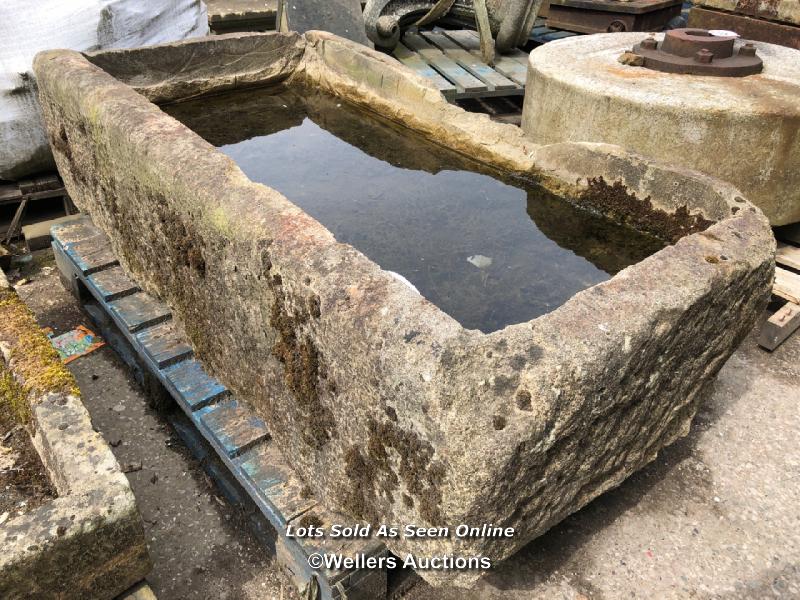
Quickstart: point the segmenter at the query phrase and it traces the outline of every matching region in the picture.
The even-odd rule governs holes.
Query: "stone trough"
[[[93,426],[75,383],[30,312],[16,294],[0,270],[0,375],[9,372],[14,390],[4,386],[0,393],[17,396],[29,412],[31,440],[58,495],[23,514],[11,516],[0,528],[0,597],[10,599],[106,600],[117,596],[144,578],[151,568],[141,521],[133,493],[109,446]],[[14,402],[9,396],[2,402]]]
[[[55,157],[72,199],[106,232],[121,263],[143,287],[169,304],[207,368],[267,421],[272,437],[316,496],[344,519],[396,525],[497,525],[516,528],[513,538],[385,539],[392,552],[503,559],[655,458],[660,449],[686,433],[706,387],[757,319],[769,296],[774,266],[774,241],[766,218],[729,184],[686,170],[654,164],[615,146],[579,143],[539,146],[519,129],[449,105],[431,85],[386,56],[323,32],[303,35],[235,34],[156,47],[89,54],[55,50],[38,55],[35,64],[41,103]],[[272,188],[251,182],[231,160],[160,109],[157,105],[247,86],[278,84],[314,86],[504,173],[531,180],[583,206],[663,237],[670,245],[605,282],[584,290],[547,315],[488,334],[465,328],[349,245],[339,243],[329,231]],[[420,574],[434,584],[470,585],[481,571],[427,570]]]

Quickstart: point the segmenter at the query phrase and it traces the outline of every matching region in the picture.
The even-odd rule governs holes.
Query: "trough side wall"
[[[169,303],[208,369],[267,420],[271,433],[291,464],[321,498],[330,498],[336,508],[359,512],[346,471],[352,440],[364,439],[372,423],[384,423],[390,414],[397,434],[427,457],[422,471],[432,468],[429,455],[441,441],[440,424],[425,412],[435,390],[429,375],[437,370],[442,347],[450,335],[464,335],[460,325],[348,245],[338,244],[327,230],[272,189],[250,182],[233,162],[147,100],[74,52],[51,52],[37,58],[43,108],[58,165],[74,202],[108,233],[115,252],[140,285]],[[423,507],[428,489],[424,487],[408,493]]]

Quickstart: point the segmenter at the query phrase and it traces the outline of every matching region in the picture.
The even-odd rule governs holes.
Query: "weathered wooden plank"
[[[455,84],[459,93],[467,93],[487,91],[487,87],[485,83],[471,74],[442,52],[430,44],[419,34],[407,33],[403,39],[403,43],[409,48],[414,50],[447,79]]]
[[[393,54],[399,61],[413,70],[419,75],[432,81],[443,95],[450,101],[454,100],[457,90],[456,86],[443,77],[417,54],[400,43],[394,49]]]
[[[192,348],[177,330],[174,322],[170,320],[143,330],[135,335],[148,357],[152,359],[156,366],[161,369],[191,357],[193,353]]]
[[[542,24],[543,25],[538,25],[533,28],[531,32],[531,37],[535,38],[550,33],[557,31],[546,26]]]
[[[139,286],[132,280],[127,275],[121,266],[116,266],[94,273],[86,278],[87,284],[93,286],[103,300],[107,302],[113,301],[140,291]]]
[[[84,276],[86,276],[119,264],[119,262],[113,252],[106,237],[102,235],[96,235],[96,236],[71,244],[65,246],[65,252],[74,262]]]
[[[514,49],[496,57],[496,61],[501,58],[513,60],[521,64],[527,68],[528,60],[528,54],[518,49]],[[477,31],[471,30],[465,30],[466,33],[476,40],[479,48],[480,48],[480,35]]]
[[[17,184],[5,184],[0,186],[0,204],[16,202],[21,201],[23,195]]]
[[[483,62],[477,57],[461,47],[441,32],[422,32],[421,35],[429,42],[438,48],[462,67],[485,83],[490,91],[516,90],[520,88],[519,84],[505,77]]]
[[[514,59],[504,55],[498,55],[495,59],[494,69],[501,74],[524,87],[527,77],[527,67]],[[474,55],[481,57],[479,39],[469,31],[441,30],[445,35]]]
[[[796,270],[800,270],[800,247],[797,247],[779,242],[776,254],[776,262],[780,265],[788,267]]]
[[[260,442],[269,438],[269,433],[265,423],[250,410],[240,404],[235,399],[231,398],[219,403],[205,407],[195,412],[194,416],[218,443],[227,455],[232,458],[240,455]]]
[[[178,401],[184,403],[192,412],[224,398],[229,394],[228,389],[217,380],[206,373],[198,360],[189,359],[163,369],[163,373],[169,384],[176,393]]]
[[[796,304],[800,304],[800,275],[791,272],[780,267],[776,267],[775,276],[775,281],[773,287],[773,294],[785,299]]]
[[[167,306],[144,292],[139,292],[132,295],[121,298],[108,304],[111,312],[118,317],[129,332],[134,333],[146,328],[166,321],[171,318],[171,312]]]
[[[59,243],[65,247],[75,243],[97,237],[103,234],[96,228],[88,217],[83,216],[75,220],[56,224],[51,229],[51,236],[58,239]]]
[[[764,324],[762,328],[759,340],[759,345],[768,350],[773,351],[795,331],[800,327],[800,305],[790,302],[788,302],[772,315]]]
[[[310,492],[302,482],[292,471],[273,443],[267,443],[258,445],[240,456],[235,462],[257,491],[260,498],[274,508],[275,526],[280,531],[284,531],[288,522],[315,506],[316,502]]]

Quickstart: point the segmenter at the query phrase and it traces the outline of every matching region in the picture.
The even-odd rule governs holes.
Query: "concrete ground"
[[[471,591],[434,589],[421,582],[404,595],[410,600],[683,598],[800,598],[800,335],[795,335],[771,355],[757,348],[755,332],[746,340],[724,368],[687,437],[667,449],[650,465],[499,565]],[[105,348],[70,363],[96,426],[112,445],[120,463],[132,469],[128,475],[143,516],[155,567],[148,580],[160,600],[199,598],[217,599],[296,598],[275,564],[260,547],[182,445],[162,415],[153,411],[111,349]],[[61,332],[90,322],[61,286],[48,260],[39,260],[18,292],[36,313],[40,323]]]

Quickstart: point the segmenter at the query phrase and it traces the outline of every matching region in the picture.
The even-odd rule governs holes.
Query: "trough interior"
[[[276,189],[328,228],[339,241],[353,245],[387,271],[400,274],[425,297],[469,329],[478,329],[487,333],[536,318],[556,308],[579,291],[601,282],[664,247],[660,240],[576,206],[533,183],[501,173],[422,139],[417,135],[325,93],[297,84],[225,93],[161,107],[232,158],[250,179]]]

